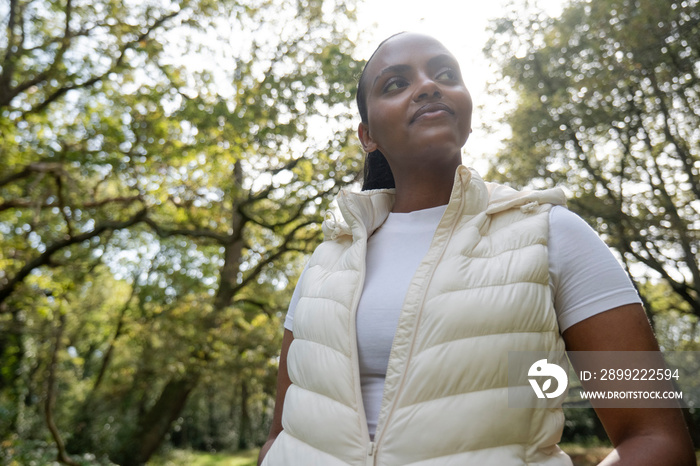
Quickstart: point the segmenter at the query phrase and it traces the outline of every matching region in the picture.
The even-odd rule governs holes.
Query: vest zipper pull
[[[369,446],[368,456],[373,456],[375,447],[375,443],[370,441]]]

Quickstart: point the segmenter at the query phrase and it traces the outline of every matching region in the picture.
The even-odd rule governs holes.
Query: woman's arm
[[[664,408],[599,408],[596,412],[615,448],[600,465],[605,466],[642,465],[691,466],[696,464],[692,443],[680,409]],[[641,304],[629,304],[595,315],[572,326],[562,333],[568,351],[660,351]]]
[[[283,429],[282,424],[282,416],[284,401],[287,389],[291,384],[287,369],[287,356],[289,348],[294,338],[291,330],[285,329],[283,339],[278,372],[276,398],[272,422],[269,434],[268,439],[262,447],[259,454],[258,465],[260,465],[272,444]]]

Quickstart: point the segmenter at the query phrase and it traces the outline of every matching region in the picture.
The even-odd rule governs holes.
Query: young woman
[[[324,221],[325,242],[315,251],[296,288],[287,318],[279,371],[277,401],[270,437],[259,455],[262,465],[571,465],[570,459],[557,446],[563,427],[562,410],[508,407],[508,353],[518,351],[656,351],[658,347],[637,296],[627,277],[602,242],[578,217],[566,211],[561,190],[519,192],[484,181],[461,164],[461,150],[471,131],[472,102],[454,56],[434,38],[404,32],[383,41],[368,62],[358,83],[357,102],[362,120],[357,133],[368,156],[362,193],[342,192],[337,199],[344,221]],[[615,447],[603,465],[695,465],[690,439],[678,409],[610,409],[597,411]]]

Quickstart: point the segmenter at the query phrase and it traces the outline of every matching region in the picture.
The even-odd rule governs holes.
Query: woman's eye
[[[441,72],[437,75],[437,79],[444,80],[448,80],[453,81],[458,80],[458,75],[456,71],[451,69],[448,69]]]
[[[388,81],[387,82],[384,87],[384,92],[390,92],[404,87],[408,84],[407,83],[404,79],[400,78],[393,78]]]

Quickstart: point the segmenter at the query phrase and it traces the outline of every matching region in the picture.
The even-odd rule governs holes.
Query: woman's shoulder
[[[519,208],[528,205],[537,205],[550,204],[554,206],[566,206],[566,196],[563,190],[559,187],[544,189],[517,189],[503,184],[491,182],[484,182],[488,195],[488,213],[495,213],[514,208]]]
[[[598,234],[581,216],[565,207],[566,206],[557,205],[552,208],[550,212],[550,230],[559,237],[567,238],[570,241],[579,239],[594,240],[598,243],[604,243]]]

